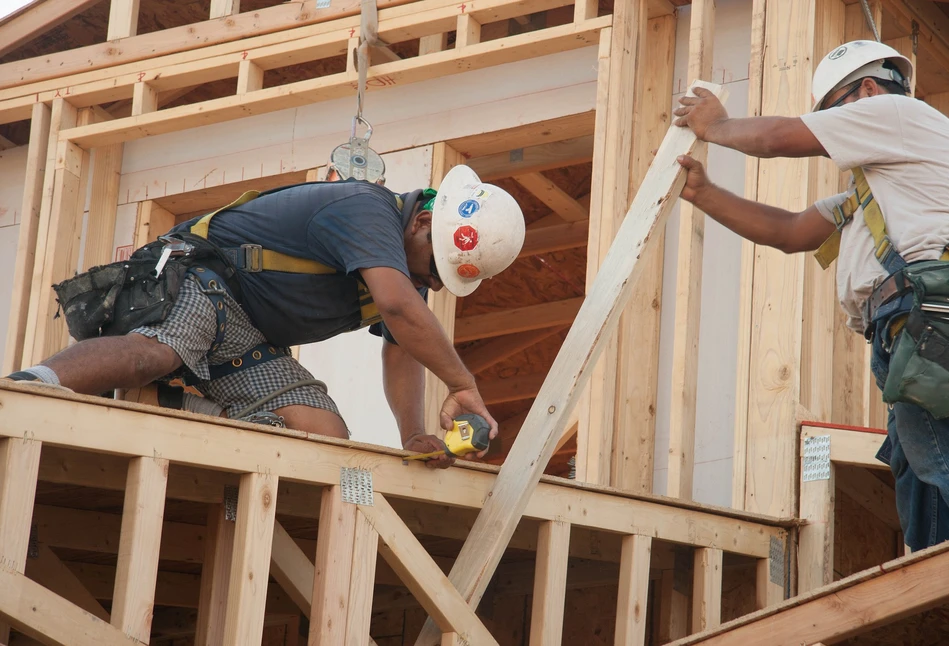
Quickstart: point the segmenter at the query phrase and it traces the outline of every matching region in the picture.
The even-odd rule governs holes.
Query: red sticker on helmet
[[[476,278],[480,274],[480,270],[476,266],[469,264],[462,264],[457,268],[457,272],[460,277],[469,279]]]
[[[478,233],[476,229],[467,225],[465,225],[458,228],[454,233],[454,243],[457,248],[462,251],[469,251],[475,248],[478,243]]]

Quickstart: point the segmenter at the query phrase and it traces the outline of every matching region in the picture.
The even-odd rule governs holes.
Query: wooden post
[[[41,443],[29,439],[8,438],[0,440],[0,562],[2,569],[20,573],[24,573],[30,535],[30,528],[40,460]],[[7,643],[9,639],[9,626],[0,621],[0,643]]]
[[[158,108],[158,94],[154,86],[145,82],[139,82],[134,85],[131,112],[131,116],[137,116],[148,113],[155,112]]]
[[[21,217],[13,279],[12,294],[3,365],[3,375],[21,369],[26,320],[29,308],[31,283],[37,247],[46,242],[38,237],[44,182],[51,143],[51,109],[47,104],[38,102],[33,105],[32,111]]]
[[[694,555],[692,617],[692,632],[697,633],[721,625],[723,551],[719,549],[709,548],[697,548]]]
[[[124,144],[115,144],[94,149],[91,162],[92,170],[91,193],[83,257],[82,269],[87,270],[91,267],[108,263],[113,261],[113,246]]]
[[[456,30],[456,37],[455,48],[462,48],[480,42],[481,32],[481,24],[469,13],[458,14]]]
[[[250,646],[260,644],[262,637],[275,517],[278,477],[261,473],[246,473],[241,476],[240,483],[236,525],[225,616],[224,644],[242,646]]]
[[[562,638],[571,524],[557,521],[547,521],[540,525],[538,533],[533,599],[531,615],[530,646],[560,646]]]
[[[676,588],[675,570],[664,570],[659,581],[659,595],[660,599],[659,606],[658,636],[660,644],[671,641],[687,636],[689,619],[688,612],[689,599],[683,592]]]
[[[647,247],[643,256],[644,272],[635,286],[620,323],[622,344],[619,351],[616,387],[616,419],[614,427],[611,485],[620,489],[648,493],[652,491],[653,484],[662,284],[665,231],[661,230]],[[676,20],[674,14],[650,19],[647,27],[645,60],[649,61],[649,71],[642,80],[642,92],[636,93],[633,138],[633,185],[639,187],[652,159],[652,151],[658,148],[670,122],[669,98],[672,94]]]
[[[309,645],[314,646],[322,644],[340,644],[344,642],[347,618],[355,531],[356,505],[342,502],[339,485],[323,488],[315,560],[314,585],[310,618]]]
[[[349,610],[347,619],[346,640],[347,646],[363,646],[369,643],[370,637],[369,631],[372,612],[372,606],[379,537],[376,531],[365,516],[357,513],[355,523],[352,569],[350,582]]]
[[[803,300],[803,254],[789,256],[778,250],[759,246],[756,251],[753,275],[749,391],[748,397],[745,489],[746,509],[775,516],[794,515],[794,480],[797,447],[792,430],[796,424],[797,407],[800,401],[801,327]],[[762,95],[762,114],[797,116],[810,110],[811,65],[787,65],[792,60],[809,60],[813,53],[813,25],[816,0],[768,0],[766,8],[765,59]],[[759,159],[758,201],[797,212],[807,207],[808,159]],[[799,188],[791,190],[789,181]]]
[[[652,538],[648,536],[634,535],[622,537],[619,589],[616,616],[615,645],[620,646],[643,646],[647,643],[646,626],[648,614],[647,602],[648,598]]]
[[[245,59],[240,62],[237,83],[237,94],[242,94],[259,90],[263,88],[263,82],[264,70],[252,60]]]
[[[800,518],[806,522],[799,530],[799,542],[797,559],[798,575],[798,594],[803,594],[834,581],[834,565],[833,560],[834,540],[836,477],[834,465],[832,461],[829,467],[830,473],[828,479],[820,480],[800,481]]]
[[[598,10],[598,4],[597,0],[576,0],[574,7],[574,22],[579,23],[596,17]]]
[[[440,410],[448,394],[447,386],[437,377],[426,369],[425,374],[425,416],[426,432],[435,433],[444,437],[444,431],[440,425]],[[445,289],[435,292],[428,292],[428,305],[450,340],[454,341],[457,304],[457,297]],[[464,157],[457,151],[442,141],[433,146],[432,175],[432,186],[437,189],[446,174],[454,167],[465,163]]]
[[[110,0],[110,7],[107,40],[111,41],[136,35],[137,31],[139,12],[139,0]]]
[[[165,459],[141,457],[131,459],[129,464],[113,598],[111,623],[127,635],[145,643],[149,642],[157,576],[169,462]]]
[[[204,557],[202,565],[195,646],[216,646],[223,643],[224,631],[224,621],[230,575],[230,568],[233,552],[235,522],[226,520],[224,504],[209,505]]]
[[[773,581],[771,575],[772,560],[769,558],[764,558],[757,561],[756,580],[756,609],[762,609],[774,605],[783,601],[785,597],[785,593],[784,586]],[[776,567],[783,567],[783,563]]]
[[[630,197],[632,158],[634,99],[640,87],[645,65],[641,65],[647,24],[646,2],[641,0],[616,4],[611,31],[601,31],[598,74],[596,122],[595,126],[586,286],[589,293],[623,220]],[[611,336],[591,379],[590,386],[580,409],[577,462],[577,480],[603,484],[610,483],[616,400],[618,349],[623,344],[617,334]]]
[[[477,606],[504,550],[569,420],[571,412],[588,381],[604,344],[615,329],[631,290],[643,269],[638,261],[647,242],[662,224],[684,184],[685,175],[676,158],[693,150],[696,144],[695,135],[689,129],[670,128],[624,220],[613,246],[602,263],[600,274],[584,302],[560,350],[495,483],[452,569],[451,581],[470,605]],[[416,643],[422,646],[437,644],[438,629],[428,623]],[[721,86],[702,84],[717,96],[722,97],[727,93]]]

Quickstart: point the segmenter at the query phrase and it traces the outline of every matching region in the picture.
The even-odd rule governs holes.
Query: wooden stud
[[[110,0],[110,7],[107,38],[108,41],[135,36],[137,32],[139,13],[139,0]]]
[[[20,11],[6,18],[0,28],[0,57],[12,51],[22,44],[34,39],[101,1],[102,0],[48,0],[41,3],[27,5]]]
[[[423,56],[429,54],[446,50],[447,48],[447,33],[441,33],[421,37],[419,44],[419,56]]]
[[[3,375],[20,370],[30,297],[30,289],[37,247],[45,243],[45,238],[41,241],[38,237],[42,206],[43,189],[51,138],[51,110],[48,105],[38,102],[33,105],[21,213],[7,332],[3,364]]]
[[[210,15],[211,19],[219,18],[229,16],[240,13],[240,0],[211,0]]]
[[[259,90],[263,88],[263,84],[264,70],[253,61],[248,59],[240,61],[237,84],[237,93],[238,95]]]
[[[310,620],[309,644],[313,645],[326,643],[339,644],[344,643],[352,567],[356,514],[356,505],[342,502],[340,487],[337,485],[323,488],[315,561],[314,582]]]
[[[700,548],[695,551],[694,557],[692,615],[692,633],[701,632],[717,626],[721,624],[722,599],[723,551],[718,549]]]
[[[671,400],[669,408],[669,443],[666,494],[672,497],[692,499],[698,368],[698,349],[701,308],[703,249],[705,230],[705,215],[683,199],[680,203],[676,281],[674,327],[672,347]],[[688,81],[709,80],[711,76],[714,39],[715,9],[714,0],[693,0],[691,11],[688,74]],[[703,163],[708,160],[706,148],[701,146],[696,152],[696,159]]]
[[[600,267],[601,276],[593,285],[550,370],[549,375],[532,406],[525,425],[532,432],[519,434],[487,500],[452,569],[451,581],[471,606],[477,605],[557,443],[563,433],[571,411],[588,381],[601,351],[617,325],[619,316],[643,267],[638,263],[643,248],[657,227],[661,227],[684,183],[685,175],[676,158],[693,150],[696,141],[694,133],[686,129],[670,128],[625,218],[613,245]],[[434,643],[434,626],[423,628],[418,644]],[[702,84],[718,97],[727,94],[721,86]]]
[[[455,48],[457,49],[466,47],[480,42],[481,34],[481,24],[469,13],[463,13],[458,15],[457,22]]]
[[[579,23],[597,17],[598,5],[597,0],[576,0],[574,7],[574,22]]]
[[[370,641],[369,631],[372,612],[376,564],[377,560],[379,536],[364,514],[356,513],[352,568],[346,632],[346,646],[363,646]]]
[[[84,246],[82,270],[87,270],[94,266],[105,264],[113,261],[113,247],[120,179],[124,148],[124,144],[115,144],[93,150],[91,162],[92,174],[91,191]]]
[[[803,255],[799,254],[789,256],[775,249],[757,246],[753,281],[750,389],[748,402],[745,489],[746,509],[779,516],[794,514],[794,478],[797,448],[790,429],[796,425],[796,404],[800,401],[801,329],[803,302]],[[813,53],[813,30],[814,0],[767,0],[765,63],[762,94],[762,114],[796,116],[810,110],[811,69],[809,65],[787,67],[777,62],[795,59],[809,60]],[[782,159],[759,160],[758,201],[797,212],[807,207],[808,159]],[[801,183],[801,190],[789,190],[788,176]]]
[[[835,477],[836,468],[831,461],[829,479],[821,480],[800,481],[800,518],[806,522],[799,530],[799,540],[797,560],[798,576],[798,593],[803,594],[828,584],[834,580],[835,508],[835,498],[836,494]],[[801,443],[803,456],[804,437]]]
[[[166,459],[141,457],[130,460],[122,519],[122,525],[113,598],[111,623],[125,634],[147,644],[149,640],[159,559],[159,552],[169,463]]]
[[[138,203],[133,247],[138,248],[150,242],[157,240],[158,236],[165,234],[175,225],[175,215],[160,206],[154,200],[146,200]]]
[[[109,646],[140,646],[141,642],[125,635],[119,630],[16,571],[0,567],[0,617],[10,622],[16,630],[40,641],[47,646],[71,646],[84,645]]]
[[[663,570],[659,583],[659,595],[660,599],[659,606],[658,636],[660,643],[671,641],[684,637],[688,634],[689,621],[688,608],[689,598],[676,587],[676,579],[674,569]]]
[[[560,646],[562,638],[571,524],[557,521],[548,521],[541,524],[538,531],[536,565],[531,616],[530,646]]]
[[[424,418],[425,428],[430,432],[443,436],[444,432],[441,428],[440,415],[441,408],[448,394],[448,388],[438,377],[426,369],[425,374],[425,414]],[[457,297],[445,289],[436,292],[428,291],[428,307],[432,311],[449,340],[454,342],[456,325]],[[437,189],[448,172],[454,167],[465,163],[464,157],[449,145],[439,141],[433,148],[431,184]]]
[[[538,172],[526,173],[528,174],[515,175],[513,179],[535,197],[545,204],[552,211],[568,222],[574,222],[589,219],[589,211],[547,177]]]
[[[785,593],[784,586],[774,583],[771,579],[770,573],[771,569],[771,558],[763,558],[757,560],[756,579],[756,608],[761,609],[769,607],[782,602],[785,598]]]
[[[644,265],[643,273],[636,284],[620,322],[616,392],[616,415],[613,433],[613,450],[610,485],[621,489],[639,492],[651,492],[653,485],[659,358],[659,345],[665,232],[661,229],[656,237],[646,248],[641,261]],[[662,16],[650,20],[647,25],[645,60],[651,61],[649,71],[642,80],[642,92],[637,93],[635,101],[632,176],[633,184],[638,190],[652,160],[652,151],[657,149],[669,124],[668,98],[672,92],[674,69],[676,16]]]
[[[455,632],[468,643],[489,646],[498,644],[459,593],[428,554],[418,540],[405,525],[383,496],[376,492],[373,506],[360,506],[358,510],[376,530],[381,540],[379,551],[382,556],[437,624],[438,634],[431,643],[438,644],[442,632]]]
[[[38,557],[26,559],[26,575],[33,580],[55,593],[105,622],[109,622],[110,615],[76,576],[45,543],[40,543],[38,547]]]
[[[225,618],[224,643],[249,646],[259,644],[262,638],[275,517],[278,478],[274,475],[259,473],[244,473],[240,479],[238,505]]]
[[[455,325],[454,343],[459,343],[546,328],[557,325],[570,325],[575,319],[584,301],[581,297],[500,311],[486,314],[458,318]]]
[[[19,573],[24,573],[30,535],[30,527],[40,459],[41,443],[27,438],[7,438],[0,441],[0,561],[1,569]],[[0,643],[5,643],[9,638],[9,626],[0,621]]]
[[[276,522],[274,527],[273,544],[271,556],[271,575],[274,579],[305,615],[309,616],[311,611],[314,585],[314,567],[311,561],[279,522]]]
[[[648,536],[634,535],[623,537],[618,599],[617,604],[615,642],[616,646],[644,646],[647,642],[646,628],[648,613],[647,603],[649,592],[650,569],[652,538]]]
[[[158,93],[154,85],[144,82],[137,82],[133,88],[133,95],[131,111],[131,116],[137,116],[148,113],[155,112],[158,108]]]
[[[209,505],[204,557],[201,574],[195,642],[196,646],[214,646],[223,643],[225,614],[230,576],[230,568],[233,555],[235,523],[226,519],[224,504],[217,503]]]

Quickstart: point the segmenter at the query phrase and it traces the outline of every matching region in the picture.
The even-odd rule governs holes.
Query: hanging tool
[[[446,433],[444,440],[446,446],[446,450],[410,456],[403,459],[404,464],[411,460],[425,460],[445,455],[452,457],[461,457],[470,453],[484,451],[489,447],[490,426],[482,416],[475,414],[465,414],[454,420],[452,429]]]
[[[363,116],[363,108],[369,64],[369,47],[383,44],[378,35],[378,20],[376,0],[362,0],[361,7],[360,40],[358,48],[353,54],[358,72],[357,109],[352,122],[351,133],[349,141],[336,147],[331,154],[327,177],[331,178],[334,173],[341,179],[358,179],[380,184],[385,182],[385,164],[381,157],[369,147],[369,140],[372,134],[372,126]],[[360,124],[367,128],[363,137],[357,136],[357,128]]]

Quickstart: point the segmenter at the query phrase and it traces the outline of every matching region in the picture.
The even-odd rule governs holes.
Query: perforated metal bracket
[[[342,467],[340,477],[341,497],[342,501],[359,505],[370,506],[374,504],[372,477],[371,471],[357,468],[352,468]]]
[[[237,518],[237,512],[239,488],[231,485],[226,485],[224,488],[224,495],[223,499],[225,516],[225,520],[235,522]]]
[[[803,449],[802,481],[806,482],[830,479],[831,469],[830,451],[831,447],[831,440],[830,435],[805,437]]]
[[[39,558],[39,552],[38,531],[36,523],[31,525],[31,526],[28,544],[28,558],[33,559]]]
[[[783,587],[785,586],[785,563],[786,559],[785,548],[785,541],[771,535],[769,547],[769,577],[771,582],[776,585]]]
[[[316,8],[318,9],[322,9],[329,8],[331,3],[331,0],[316,0]]]

